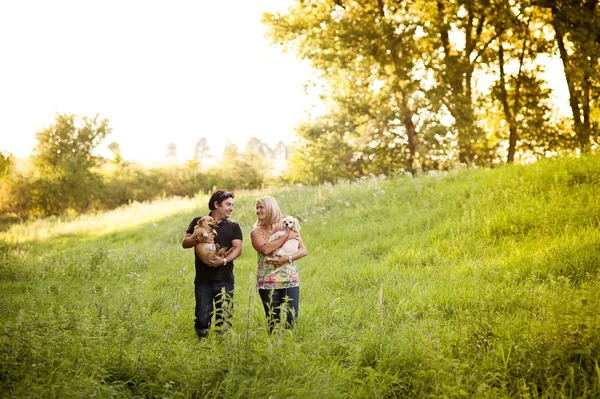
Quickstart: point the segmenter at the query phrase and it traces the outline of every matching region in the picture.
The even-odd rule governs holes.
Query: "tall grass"
[[[243,257],[236,261],[235,313],[231,332],[198,342],[193,331],[193,254],[179,245],[190,219],[205,212],[207,198],[169,200],[148,204],[134,204],[106,214],[90,215],[71,220],[52,219],[14,226],[1,236],[0,296],[0,391],[4,397],[271,397],[275,398],[350,397],[364,398],[415,397],[600,397],[599,273],[600,255],[600,156],[550,160],[527,166],[513,166],[492,170],[461,170],[413,178],[369,179],[352,183],[237,193],[233,220],[240,222],[245,236]],[[254,219],[254,198],[264,194],[275,195],[284,211],[299,217],[309,256],[300,262],[302,284],[299,323],[293,331],[277,330],[269,336],[254,281],[256,256],[247,237]]]

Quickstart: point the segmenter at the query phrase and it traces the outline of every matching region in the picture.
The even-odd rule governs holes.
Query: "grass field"
[[[0,397],[330,398],[455,398],[513,398],[600,397],[600,273],[600,156],[579,159],[546,160],[533,165],[484,170],[465,169],[414,178],[375,179],[315,187],[292,187],[266,192],[238,192],[232,220],[240,222],[245,238],[243,256],[235,262],[236,283],[234,325],[229,333],[199,341],[193,330],[193,254],[180,246],[185,229],[193,217],[205,213],[207,196],[131,205],[107,213],[68,219],[53,218],[16,225],[0,233]],[[299,324],[293,331],[278,330],[269,336],[255,285],[256,254],[250,246],[249,232],[254,219],[254,199],[264,193],[276,196],[284,212],[298,216],[309,255],[299,262],[302,280]]]

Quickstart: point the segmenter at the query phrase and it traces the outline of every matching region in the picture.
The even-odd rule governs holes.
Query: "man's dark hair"
[[[219,206],[225,200],[229,198],[234,198],[234,193],[223,190],[217,190],[212,194],[208,204],[209,210],[214,211],[216,208],[214,203],[217,202]]]

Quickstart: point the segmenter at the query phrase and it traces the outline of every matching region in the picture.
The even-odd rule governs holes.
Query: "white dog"
[[[269,255],[268,260],[274,259],[274,258],[279,256],[288,257],[294,255],[298,250],[299,242],[296,237],[299,235],[300,227],[298,220],[290,215],[281,220],[278,231],[276,232],[270,237],[269,242],[274,241],[290,233],[289,239],[279,248]]]

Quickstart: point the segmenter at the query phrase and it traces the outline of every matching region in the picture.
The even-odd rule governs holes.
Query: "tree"
[[[435,79],[433,86],[429,93],[433,103],[438,103],[451,114],[456,128],[460,163],[475,164],[478,157],[476,149],[484,137],[483,130],[477,123],[477,90],[474,79],[481,71],[490,50],[490,44],[496,41],[505,27],[492,23],[506,16],[505,10],[506,2],[493,0],[476,1],[470,0],[437,0],[433,2],[423,2],[419,4],[426,10],[427,21],[423,21],[423,28],[429,42],[428,63]]]
[[[13,155],[3,150],[0,150],[0,179],[7,178],[12,172],[15,164],[15,160]]]
[[[361,176],[360,170],[357,170],[357,165],[354,161],[354,150],[343,135],[337,134],[337,130],[328,124],[330,119],[326,117],[314,122],[301,124],[298,129],[301,139],[292,151],[289,163],[287,178],[291,183],[299,183],[318,184],[326,181],[331,182]]]
[[[167,146],[167,152],[166,154],[167,158],[173,158],[173,159],[177,158],[177,144],[175,143],[169,143]]]
[[[287,160],[289,156],[288,149],[288,147],[281,141],[279,141],[276,145],[274,151],[274,157],[277,159]]]
[[[223,186],[234,188],[250,189],[259,187],[263,184],[267,168],[264,158],[255,153],[250,152],[240,153],[236,145],[228,140],[223,151],[223,161],[217,166],[219,183]]]
[[[594,109],[600,109],[600,16],[598,0],[540,0],[537,4],[550,10],[551,14],[549,21],[555,32],[555,40],[563,67],[569,93],[569,104],[572,112],[574,129],[578,140],[579,147],[583,152],[591,150],[591,140],[595,129],[597,136],[599,120],[593,121]]]
[[[99,119],[99,114],[92,118],[73,115],[57,114],[54,124],[36,133],[37,144],[33,151],[33,160],[37,170],[43,174],[47,172],[64,171],[70,168],[74,168],[88,172],[98,163],[99,157],[93,154],[93,150],[98,146],[111,131],[108,119]]]
[[[207,141],[206,137],[201,137],[196,143],[196,144],[194,148],[194,158],[198,160],[211,158],[212,156],[210,148]]]
[[[327,84],[324,95],[329,100],[330,116],[328,122],[321,118],[315,129],[304,129],[314,136],[320,134],[335,135],[339,137],[326,137],[313,148],[331,152],[338,148],[323,148],[324,143],[339,143],[341,138],[355,152],[350,161],[354,170],[360,169],[360,165],[380,165],[388,171],[400,165],[405,169],[414,170],[419,167],[419,139],[415,120],[418,116],[417,109],[425,99],[420,92],[420,78],[413,72],[421,62],[421,41],[418,34],[419,10],[406,3],[395,3],[388,6],[382,1],[328,2],[314,1],[297,1],[285,14],[265,14],[263,20],[269,28],[269,37],[272,41],[296,52],[300,59],[308,59],[318,73],[321,80]],[[328,129],[321,129],[320,125],[326,125]]]
[[[507,130],[507,136],[502,131],[499,138],[508,142],[506,162],[513,163],[518,152],[528,157],[541,154],[564,147],[568,140],[559,141],[555,140],[557,127],[551,104],[551,92],[547,87],[547,83],[539,78],[544,69],[539,63],[538,58],[551,50],[551,43],[542,35],[536,35],[535,30],[543,24],[542,13],[527,1],[522,1],[514,6],[501,9],[502,15],[495,19],[496,29],[500,33],[496,41],[490,44],[491,51],[488,55],[488,74],[494,75],[497,79],[491,91],[496,102],[487,102],[487,115],[493,114],[496,108],[501,109]],[[503,152],[499,146],[496,151]]]
[[[263,158],[274,158],[274,152],[266,143],[262,142],[259,138],[255,137],[251,137],[247,142],[245,152],[255,154]]]
[[[222,155],[222,156],[225,161],[230,160],[234,160],[238,158],[239,152],[238,147],[234,143],[229,140],[228,139],[223,150]]]
[[[79,211],[86,209],[90,206],[101,183],[99,176],[93,169],[97,166],[100,158],[93,153],[94,149],[98,146],[111,131],[108,119],[100,119],[98,114],[92,118],[73,115],[57,114],[54,123],[36,133],[37,144],[33,151],[32,160],[33,168],[37,178],[34,184],[34,201],[39,212],[45,214],[56,214],[69,209]]]
[[[121,163],[123,159],[121,155],[121,150],[120,145],[116,142],[112,142],[108,145],[108,149],[113,155],[113,161],[116,165]]]
[[[12,210],[12,203],[14,199],[14,185],[12,179],[12,175],[14,167],[14,156],[10,153],[0,150],[0,214],[6,214]]]

